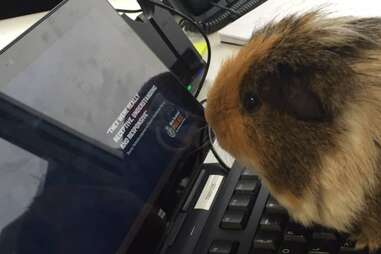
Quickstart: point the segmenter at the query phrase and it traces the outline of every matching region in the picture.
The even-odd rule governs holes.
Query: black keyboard
[[[250,216],[254,217],[258,216],[257,225],[254,237],[251,241],[251,246],[248,254],[338,254],[346,254],[367,253],[367,251],[356,251],[354,247],[355,243],[349,240],[344,236],[330,230],[320,227],[306,228],[297,223],[293,222],[289,217],[287,211],[273,198],[268,193],[266,198],[258,199],[258,194],[263,187],[257,176],[246,170],[241,173],[219,225],[221,230],[225,231],[243,232],[247,226]],[[208,250],[209,254],[237,254],[241,243],[240,239],[228,239],[213,239]],[[257,214],[253,213],[253,207],[263,205],[262,214]]]

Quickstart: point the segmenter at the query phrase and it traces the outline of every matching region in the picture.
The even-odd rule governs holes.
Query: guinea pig
[[[381,18],[329,17],[318,11],[297,15],[291,15],[276,23],[271,23],[254,33],[250,41],[234,56],[224,62],[208,94],[205,115],[208,123],[215,133],[220,145],[242,164],[254,169],[276,200],[286,208],[293,219],[306,226],[319,225],[348,234],[357,241],[357,247],[368,247],[371,251],[381,247]]]

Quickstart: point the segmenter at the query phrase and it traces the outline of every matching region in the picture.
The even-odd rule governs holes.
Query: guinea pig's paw
[[[294,221],[299,223],[307,227],[313,225],[316,220],[316,211],[315,207],[308,199],[301,197],[297,197],[291,193],[284,191],[286,192],[275,194],[274,192],[273,196],[277,199],[280,204],[286,208],[290,216]]]
[[[381,241],[379,240],[369,240],[367,246],[369,250],[369,253],[380,253],[377,251],[381,250]]]
[[[355,238],[356,243],[355,247],[357,250],[361,250],[368,249],[369,251],[369,253],[377,253],[381,248],[381,241],[379,240],[369,239],[364,236],[361,236],[356,239]]]
[[[314,223],[312,221],[306,214],[300,213],[301,212],[296,213],[291,210],[287,212],[290,214],[289,215],[292,220],[293,221],[304,226],[304,227],[309,228],[313,227]]]
[[[368,244],[366,240],[362,240],[358,239],[357,241],[356,239],[356,243],[355,248],[358,250],[362,250],[367,248]]]

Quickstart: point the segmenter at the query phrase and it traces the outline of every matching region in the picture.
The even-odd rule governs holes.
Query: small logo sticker
[[[165,128],[169,137],[174,138],[176,137],[176,130],[173,128],[169,126],[166,126]]]
[[[172,138],[176,137],[176,136],[178,132],[182,126],[185,120],[185,116],[183,116],[181,112],[178,111],[174,116],[170,122],[168,126],[165,127],[166,130],[169,136]]]

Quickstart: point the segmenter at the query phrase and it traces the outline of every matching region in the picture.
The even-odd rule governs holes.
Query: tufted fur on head
[[[292,217],[305,225],[318,224],[349,233],[358,240],[359,246],[369,246],[371,250],[381,247],[381,62],[381,18],[355,18],[351,17],[329,18],[317,12],[310,12],[299,16],[290,16],[277,23],[270,24],[254,34],[251,40],[233,57],[224,63],[208,95],[208,101],[205,114],[209,124],[213,129],[221,146],[242,163],[255,169],[274,197],[287,208]]]

